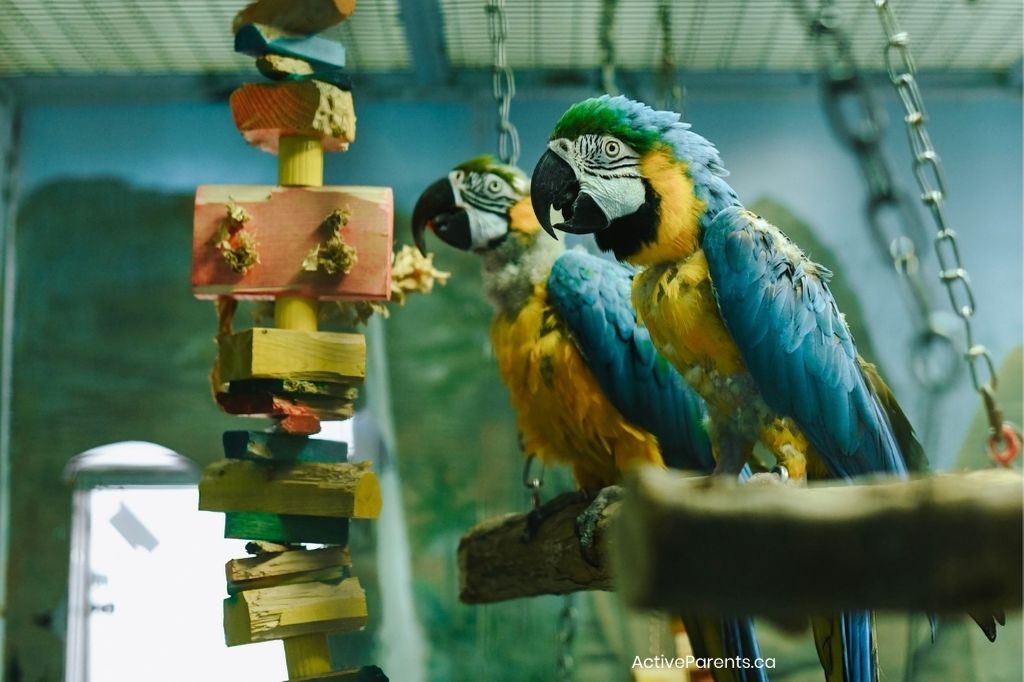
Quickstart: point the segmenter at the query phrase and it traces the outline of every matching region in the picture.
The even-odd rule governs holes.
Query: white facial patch
[[[505,235],[508,230],[508,223],[505,218],[491,213],[468,208],[467,213],[469,221],[473,249],[485,248],[493,241]]]
[[[642,206],[647,197],[638,166],[640,155],[619,139],[605,135],[583,135],[575,140],[560,139],[549,142],[548,148],[571,167],[579,180],[581,193],[589,195],[604,214],[609,222],[635,212]]]
[[[449,173],[449,179],[455,200],[455,205],[465,211],[468,219],[471,236],[471,248],[475,250],[486,248],[509,231],[508,210],[525,196],[524,190],[528,187],[525,179],[515,178],[514,186],[496,173],[484,172],[465,172],[458,170]]]

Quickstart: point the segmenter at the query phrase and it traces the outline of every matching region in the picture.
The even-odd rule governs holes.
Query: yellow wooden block
[[[374,519],[379,515],[382,503],[379,483],[368,462],[350,463],[301,463],[283,466],[269,466],[254,462],[234,460],[221,460],[206,467],[199,485],[199,509],[210,511],[241,511],[328,517]]]
[[[253,589],[259,589],[284,584],[295,584],[308,582],[343,579],[351,568],[351,557],[347,548],[339,547],[327,547],[313,550],[294,550],[227,561],[226,574],[229,592]]]
[[[223,382],[257,378],[336,382],[361,381],[365,376],[366,344],[363,335],[328,332],[267,328],[252,328],[221,338],[219,342],[219,357],[220,377]]]
[[[224,624],[226,643],[230,646],[324,632],[354,631],[364,627],[367,619],[367,607],[364,593],[357,578],[352,577],[335,584],[318,582],[247,590],[227,598],[224,602]]]

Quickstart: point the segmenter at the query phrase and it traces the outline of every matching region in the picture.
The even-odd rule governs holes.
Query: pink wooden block
[[[393,197],[391,188],[358,186],[294,187],[246,185],[205,185],[197,189],[194,212],[192,287],[197,298],[212,298],[223,294],[244,299],[271,299],[285,295],[300,295],[325,300],[384,300],[390,297],[393,224]],[[341,233],[345,242],[356,249],[357,263],[348,275],[304,271],[301,264],[312,249],[330,235],[319,226],[335,209],[347,209],[352,215]],[[243,274],[233,272],[213,243],[221,223],[228,217],[227,207],[229,203],[244,209],[251,218],[241,228],[253,237],[260,261]]]

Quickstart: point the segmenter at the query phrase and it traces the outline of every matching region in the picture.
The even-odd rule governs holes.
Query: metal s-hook
[[[526,458],[522,473],[522,485],[530,492],[531,498],[532,509],[537,510],[540,506],[540,491],[543,486],[544,480],[545,467],[542,462],[540,466],[540,472],[538,476],[533,476],[533,465],[537,458],[536,455],[531,453]]]

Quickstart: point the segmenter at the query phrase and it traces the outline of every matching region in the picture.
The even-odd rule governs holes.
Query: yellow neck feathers
[[[683,259],[694,253],[698,247],[698,220],[706,208],[706,203],[695,197],[693,182],[687,174],[687,165],[675,159],[670,149],[665,146],[658,146],[640,159],[640,171],[660,198],[659,219],[656,241],[643,247],[628,260],[638,265],[652,265],[658,263]]]
[[[535,234],[540,230],[541,226],[534,213],[532,206],[530,197],[526,196],[513,205],[509,211],[509,228],[526,234]]]

